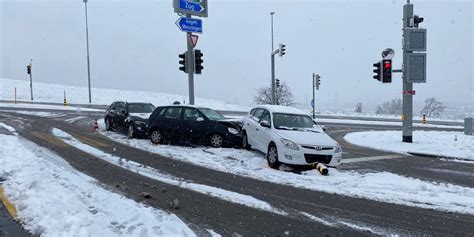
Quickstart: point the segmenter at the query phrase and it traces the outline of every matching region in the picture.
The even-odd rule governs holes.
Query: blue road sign
[[[193,33],[202,33],[202,21],[201,19],[193,18],[180,17],[176,22],[176,24],[181,31]]]
[[[179,0],[179,8],[181,8],[181,9],[193,12],[200,12],[204,11],[204,7],[202,6],[200,2],[193,2],[189,0]]]
[[[311,107],[314,107],[315,106],[314,101],[315,100],[311,100]]]

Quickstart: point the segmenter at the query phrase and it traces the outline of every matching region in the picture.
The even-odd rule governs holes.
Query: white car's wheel
[[[275,144],[271,143],[268,148],[267,155],[267,160],[269,167],[276,169],[278,169],[278,168],[280,165],[281,164],[278,159],[278,152],[277,148]]]

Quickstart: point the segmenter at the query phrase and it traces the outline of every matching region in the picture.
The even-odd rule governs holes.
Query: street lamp
[[[271,38],[272,52],[274,51],[274,47],[273,34],[273,14],[274,16],[275,12],[270,12],[271,18]]]
[[[90,64],[89,51],[88,26],[87,8],[87,1],[89,0],[83,0],[83,1],[85,4],[85,10],[86,28],[86,35],[87,53],[87,61],[88,79],[88,84],[89,100],[89,104],[91,104],[91,90],[90,73]]]

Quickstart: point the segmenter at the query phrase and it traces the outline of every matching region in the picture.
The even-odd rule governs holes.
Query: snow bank
[[[35,235],[50,236],[194,236],[193,232],[176,216],[163,211],[151,208],[104,189],[97,184],[95,180],[74,170],[69,164],[59,157],[37,146],[21,140],[17,136],[0,135],[0,142],[2,146],[0,150],[0,176],[7,180],[2,184],[9,199],[14,203],[18,210],[19,217],[26,230]]]
[[[251,178],[306,189],[385,202],[445,211],[474,214],[474,189],[450,184],[429,182],[418,179],[403,176],[387,172],[369,173],[363,174],[351,171],[341,171],[330,168],[330,176],[323,176],[314,170],[307,171],[300,174],[280,171],[269,168],[264,157],[258,153],[237,149],[200,147],[196,148],[165,145],[153,145],[150,141],[138,139],[127,139],[124,135],[100,130],[103,134],[116,141],[133,147],[204,167]]]
[[[106,105],[110,104],[114,101],[151,102],[156,106],[163,105],[169,105],[176,101],[188,101],[188,96],[149,92],[124,90],[110,89],[92,88],[92,100],[94,104],[102,104]],[[64,95],[65,90],[68,103],[84,104],[88,104],[88,87],[83,87],[62,85],[38,82],[33,83],[35,93],[34,97],[35,101],[42,102],[50,102],[63,103]],[[16,86],[18,100],[30,100],[30,93],[29,82],[20,80],[0,79],[0,99],[7,100],[14,100],[14,90]],[[217,110],[240,111],[248,111],[251,109],[246,106],[231,104],[222,101],[200,98],[195,98],[196,105],[205,106]]]
[[[175,186],[205,194],[227,201],[274,213],[282,215],[287,215],[286,212],[276,209],[266,202],[262,201],[251,196],[238,193],[206,185],[194,183],[174,177],[170,175],[163,174],[157,170],[132,161],[126,160],[112,155],[80,142],[69,134],[61,130],[54,128],[52,133],[56,136],[60,138],[65,142],[85,152],[100,158],[115,165],[150,178]]]
[[[402,133],[401,131],[371,131],[369,132],[359,132],[347,134],[344,138],[347,141],[353,144],[380,150],[402,153],[419,153],[444,157],[451,158],[457,158],[469,160],[474,160],[474,136],[469,136],[465,135],[461,132],[424,131],[413,131],[413,143],[405,143],[401,141]]]

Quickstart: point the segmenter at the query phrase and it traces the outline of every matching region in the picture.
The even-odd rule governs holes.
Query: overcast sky
[[[401,74],[394,74],[393,83],[384,84],[372,79],[372,64],[380,59],[380,52],[387,47],[395,49],[394,67],[401,67],[401,48],[402,8],[405,1],[398,0],[346,1],[297,1],[293,0],[265,1],[209,0],[209,17],[203,20],[203,32],[196,47],[204,52],[203,74],[195,77],[195,93],[197,97],[211,98],[251,105],[256,89],[270,83],[270,55],[271,49],[270,12],[274,10],[274,31],[275,45],[281,42],[287,45],[286,56],[276,59],[276,76],[291,87],[297,102],[309,106],[311,95],[311,74],[315,72],[321,74],[321,89],[316,93],[317,103],[323,108],[351,108],[359,101],[371,108],[384,101],[401,97]],[[89,0],[88,4],[91,63],[91,78],[93,87],[139,90],[188,95],[187,76],[178,69],[178,55],[186,49],[186,35],[174,25],[178,17],[172,10],[172,0],[129,0],[125,1],[103,0]],[[35,81],[74,85],[87,86],[87,78],[84,4],[82,0],[0,0],[0,42],[1,46],[0,77],[27,80],[26,67],[32,57]],[[412,0],[415,6],[415,13],[426,19],[420,26],[428,29],[428,84],[415,84],[415,103],[420,103],[428,97],[435,97],[448,104],[473,104],[473,1],[442,1]]]

